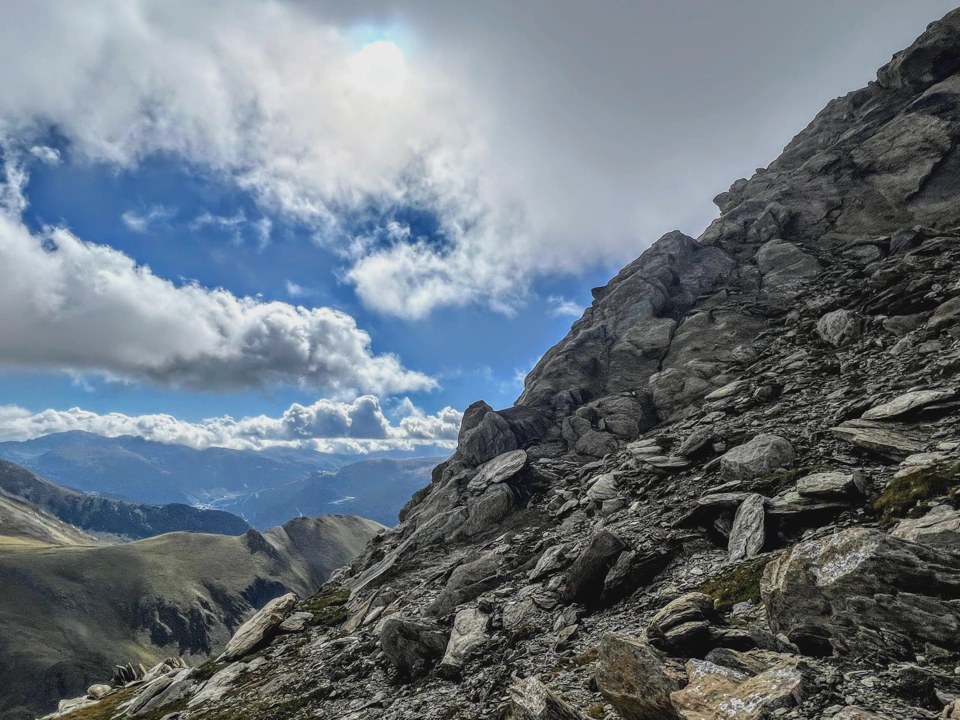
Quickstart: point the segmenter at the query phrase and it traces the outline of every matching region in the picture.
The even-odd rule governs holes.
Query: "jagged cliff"
[[[955,506],[960,477],[960,109],[960,10],[947,16],[879,71],[877,81],[830,104],[769,167],[717,197],[721,216],[697,239],[670,232],[595,294],[594,304],[531,373],[516,407],[498,411],[478,402],[465,413],[458,449],[402,511],[402,524],[377,536],[354,566],[336,574],[321,594],[298,606],[303,622],[284,627],[282,615],[261,618],[261,653],[176,674],[149,708],[180,717],[465,718],[742,720],[774,717],[902,720],[960,715],[960,515]],[[120,689],[102,703],[112,710],[152,690]]]

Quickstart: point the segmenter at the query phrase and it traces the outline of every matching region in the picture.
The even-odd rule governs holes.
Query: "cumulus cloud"
[[[427,375],[406,369],[395,355],[373,353],[369,334],[359,328],[351,316],[330,308],[307,308],[237,296],[225,290],[204,288],[197,284],[178,285],[159,277],[118,250],[79,239],[65,228],[50,228],[36,235],[22,222],[24,174],[8,160],[6,168],[7,182],[0,185],[0,364],[19,368],[98,373],[111,378],[192,389],[225,390],[291,384],[313,387],[346,397],[365,391],[385,395],[435,388],[437,383]]]
[[[697,235],[716,212],[709,199],[733,180],[767,162],[832,97],[867,82],[876,68],[954,4],[949,0],[848,0],[840,12],[832,0],[797,3],[619,3],[615,14],[576,0],[557,0],[547,8],[505,0],[457,4],[438,0],[358,0],[348,3],[285,0],[36,0],[4,3],[0,37],[0,123],[27,137],[53,127],[71,146],[71,157],[131,167],[154,152],[180,156],[192,167],[232,180],[267,207],[354,247],[345,276],[368,307],[415,319],[440,306],[483,302],[506,312],[518,305],[534,277],[549,273],[581,271],[585,265],[632,258],[661,233],[676,228]],[[351,211],[369,204],[410,206],[435,215],[441,232],[427,244],[414,237],[356,244],[347,220]]]
[[[131,435],[162,443],[185,445],[199,449],[210,447],[259,450],[271,447],[306,447],[325,452],[366,452],[391,449],[413,449],[419,446],[454,448],[463,413],[448,407],[431,416],[405,399],[400,409],[403,415],[395,425],[384,414],[378,398],[367,395],[350,402],[339,402],[323,399],[309,406],[294,404],[279,417],[257,416],[236,420],[228,416],[207,419],[196,423],[187,422],[166,414],[130,416],[119,413],[100,414],[76,408],[33,413],[17,406],[0,406],[0,438],[7,440],[27,440],[55,433],[78,430],[110,437]]]

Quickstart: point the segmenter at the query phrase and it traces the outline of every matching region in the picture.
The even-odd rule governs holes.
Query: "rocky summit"
[[[737,720],[782,719],[907,720],[960,716],[960,228],[960,11],[954,11],[891,60],[868,86],[830,103],[773,163],[715,198],[721,214],[699,238],[669,232],[594,294],[594,303],[531,372],[517,405],[500,411],[478,401],[465,413],[458,448],[403,509],[400,526],[380,532],[354,564],[335,573],[316,596],[267,606],[226,655],[195,670],[171,662],[62,704],[61,718],[248,718],[610,720]]]

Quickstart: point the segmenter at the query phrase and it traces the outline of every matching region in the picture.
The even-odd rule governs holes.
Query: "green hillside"
[[[74,696],[98,679],[110,678],[114,665],[131,661],[149,664],[171,655],[183,655],[189,662],[199,662],[220,649],[251,611],[290,589],[302,596],[313,593],[332,569],[350,562],[382,525],[349,515],[297,519],[261,534],[253,529],[243,536],[174,533],[126,544],[106,546],[47,545],[34,541],[0,543],[0,718],[27,717],[24,708],[32,712],[49,711],[59,697]]]

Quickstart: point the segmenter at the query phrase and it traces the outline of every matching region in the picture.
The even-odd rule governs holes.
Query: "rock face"
[[[960,680],[952,671],[960,652],[960,556],[938,546],[953,532],[960,451],[960,402],[954,393],[960,368],[960,100],[960,12],[956,10],[878,72],[877,82],[829,104],[771,165],[716,197],[721,216],[697,239],[669,232],[595,294],[593,304],[530,374],[517,406],[496,411],[481,401],[467,408],[456,451],[406,507],[402,524],[381,533],[330,589],[343,612],[327,626],[321,612],[301,631],[277,634],[255,659],[231,664],[196,690],[182,720],[265,715],[279,707],[295,718],[320,717],[445,720],[456,717],[570,718],[619,716],[628,720],[817,720],[839,716],[921,720],[957,714]]]
[[[767,566],[760,587],[772,628],[783,633],[802,650],[817,654],[839,653],[873,657],[884,656],[904,657],[925,641],[952,650],[960,646],[960,555],[906,541],[875,530],[853,528],[822,539],[799,544],[791,553]]]

